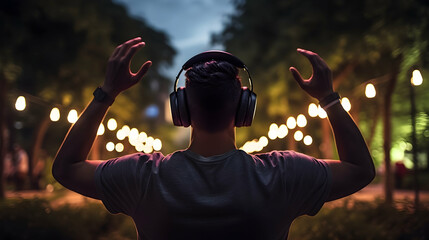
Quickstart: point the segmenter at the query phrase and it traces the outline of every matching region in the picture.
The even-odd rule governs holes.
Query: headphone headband
[[[241,68],[245,70],[248,75],[249,79],[249,87],[252,92],[253,90],[253,85],[251,77],[249,72],[247,68],[243,62],[241,60],[230,53],[224,51],[216,50],[210,50],[198,54],[194,56],[184,63],[176,78],[174,85],[174,91],[177,91],[177,84],[179,80],[179,78],[183,70],[186,70],[190,68],[194,65],[200,63],[212,61],[224,61],[229,63],[238,68]]]

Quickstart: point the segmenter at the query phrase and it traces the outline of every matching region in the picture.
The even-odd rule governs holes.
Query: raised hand
[[[303,90],[313,97],[319,100],[319,101],[325,97],[333,92],[332,81],[332,74],[330,69],[324,60],[317,54],[313,52],[307,50],[301,49],[297,49],[297,52],[307,57],[312,65],[313,71],[312,76],[308,79],[303,79],[301,75],[298,70],[294,67],[290,67],[289,69],[297,82]]]
[[[130,69],[130,64],[131,60],[135,53],[145,45],[139,36],[126,42],[118,46],[113,53],[109,59],[107,67],[107,71],[105,80],[102,89],[107,93],[114,99],[118,94],[134,85],[139,82],[146,73],[153,62],[149,61],[145,62],[140,68],[138,72],[132,73]]]

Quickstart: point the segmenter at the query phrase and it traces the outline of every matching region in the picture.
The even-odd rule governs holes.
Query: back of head
[[[189,111],[191,118],[191,123],[193,127],[209,132],[214,132],[226,129],[232,125],[233,127],[236,112],[240,97],[241,91],[241,81],[238,75],[238,69],[230,63],[223,61],[212,61],[198,64],[197,64],[187,70],[186,75],[186,92]]]

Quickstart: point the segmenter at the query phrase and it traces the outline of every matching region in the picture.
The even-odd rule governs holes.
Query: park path
[[[339,206],[343,204],[344,200],[359,201],[366,201],[370,202],[374,201],[378,199],[383,199],[384,192],[382,184],[371,184],[354,194],[345,198],[337,200],[327,203],[327,206]],[[61,206],[66,204],[74,206],[79,206],[91,202],[98,202],[100,201],[89,198],[83,196],[74,192],[68,190],[64,190],[65,192],[63,196],[53,199],[51,203],[53,207]],[[8,191],[6,194],[6,198],[22,198],[26,199],[37,198],[46,198],[48,199],[54,197],[55,193],[44,191],[23,191],[17,192]],[[412,202],[414,199],[414,190],[394,190],[394,201],[408,201]],[[429,191],[420,191],[420,194],[419,194],[422,205],[429,206]]]

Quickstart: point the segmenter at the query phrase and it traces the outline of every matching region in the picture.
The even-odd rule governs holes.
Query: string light
[[[418,86],[422,84],[423,82],[423,78],[420,71],[416,69],[417,70],[413,70],[411,79],[411,83],[415,86]]]
[[[347,97],[343,97],[341,100],[341,103],[343,107],[347,112],[351,110],[351,105],[350,101]]]
[[[376,95],[376,90],[373,84],[372,83],[368,83],[365,88],[365,96],[368,98],[374,98]]]
[[[100,136],[104,134],[105,130],[105,128],[103,124],[104,123],[100,123],[99,127],[97,131],[97,135],[101,135]]]
[[[294,135],[294,139],[297,141],[301,141],[303,138],[303,133],[299,130],[297,131],[296,131]]]
[[[259,141],[262,146],[265,147],[267,146],[269,142],[268,143],[268,138],[264,136],[263,136],[259,138]]]
[[[124,131],[122,130],[124,129],[119,129],[116,134],[116,136],[118,140],[122,140],[125,139],[126,135]]]
[[[299,114],[297,117],[297,123],[298,127],[302,127],[301,128],[306,126],[307,125],[307,121],[306,117],[302,114]]]
[[[278,132],[277,134],[278,138],[282,139],[287,136],[288,132],[288,129],[286,125],[284,124],[283,124],[278,128]]]
[[[304,144],[308,146],[312,144],[313,140],[311,136],[310,135],[306,135],[303,140]]]
[[[107,123],[107,128],[111,131],[112,131],[116,130],[117,126],[117,122],[114,118],[110,118]]]
[[[108,142],[106,145],[106,150],[110,152],[112,152],[115,148],[115,144],[112,142]]]
[[[125,135],[125,136],[129,136],[131,130],[129,126],[128,125],[124,125],[122,128],[122,130]]]
[[[124,145],[121,143],[117,143],[115,146],[115,150],[120,153],[121,152],[124,150]]]
[[[290,117],[287,119],[286,124],[289,129],[293,129],[295,128],[297,123],[296,122],[295,118],[291,116],[292,117]]]
[[[50,115],[50,120],[54,122],[58,121],[60,118],[60,112],[58,108],[55,107],[51,110]]]
[[[67,118],[68,122],[73,124],[74,123],[78,120],[78,114],[76,110],[74,109],[73,109],[69,111]]]
[[[316,104],[312,103],[311,103],[308,108],[308,113],[310,117],[317,117],[318,115],[318,106]]]
[[[276,123],[272,123],[269,128],[268,137],[272,140],[276,139],[278,135],[278,125]]]
[[[26,106],[26,100],[24,96],[20,96],[16,99],[15,106],[15,107],[17,111],[21,111],[25,110]]]
[[[153,148],[156,152],[157,151],[161,150],[162,146],[162,143],[160,139],[155,139],[153,142]]]
[[[322,119],[326,118],[327,116],[327,114],[325,110],[319,105],[318,108],[318,116]]]

